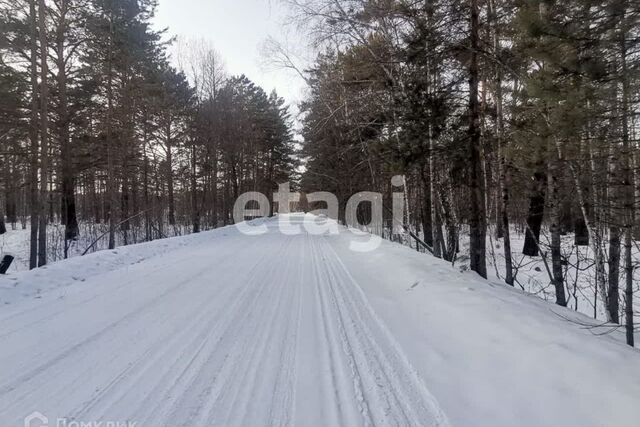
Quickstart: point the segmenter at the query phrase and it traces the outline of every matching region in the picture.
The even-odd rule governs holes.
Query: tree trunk
[[[634,272],[634,265],[632,255],[632,245],[633,247],[632,231],[632,227],[627,227],[625,231],[625,274],[626,278],[625,283],[625,321],[627,344],[633,347],[635,346],[635,339],[634,335],[635,331],[634,322],[634,311],[633,307],[634,289],[634,280],[633,276]],[[632,212],[629,219],[633,220],[635,216],[632,210]]]
[[[431,225],[433,248],[433,255],[438,258],[442,258],[444,250],[444,239],[442,231],[441,218],[437,208],[438,197],[436,191],[436,174],[435,165],[434,142],[431,134],[431,130],[429,130],[429,164],[430,186],[430,215],[432,223]]]
[[[168,134],[166,145],[166,175],[168,191],[169,224],[172,226],[176,225],[175,214],[174,184],[173,177],[172,148],[171,139]],[[170,132],[170,129],[167,131]]]
[[[632,255],[633,235],[635,220],[635,192],[631,158],[633,154],[631,147],[629,124],[630,107],[629,109],[630,89],[628,77],[627,52],[627,31],[622,30],[620,36],[622,91],[622,106],[621,110],[622,118],[623,151],[622,155],[623,163],[624,220],[625,218],[624,231],[625,288],[625,323],[627,344],[633,347],[635,346],[634,313],[633,307],[634,289],[634,283],[633,279],[634,267]],[[623,27],[627,24],[623,21]]]
[[[557,166],[558,162],[556,158],[552,158],[550,161],[549,185],[551,206],[551,226],[550,224],[551,242],[552,274],[556,297],[556,304],[565,307],[567,306],[567,302],[564,283],[561,246],[560,207],[560,203],[558,177],[559,171]]]
[[[109,234],[108,249],[114,249],[116,244],[115,238],[117,217],[116,216],[116,211],[118,203],[115,170],[115,154],[113,136],[113,73],[113,43],[114,31],[113,16],[109,16],[109,46],[108,50],[107,103],[106,131],[107,155],[107,195],[109,202]]]
[[[546,174],[543,170],[543,165],[539,164],[538,169],[534,174],[531,192],[529,210],[527,220],[527,226],[523,254],[527,256],[539,256],[539,250],[538,244],[540,237],[541,228],[544,216],[545,202],[546,196],[545,191],[547,178]]]
[[[582,216],[578,211],[578,215],[575,216],[574,226],[575,232],[575,246],[589,246],[589,236],[587,228]]]
[[[30,12],[30,63],[31,103],[30,123],[29,130],[31,155],[29,192],[30,194],[30,259],[29,264],[31,269],[37,268],[38,264],[38,234],[40,210],[40,201],[38,191],[39,147],[38,120],[39,113],[38,98],[38,75],[37,54],[38,50],[37,39],[37,29],[36,0],[29,0]]]
[[[613,143],[610,143],[608,149],[608,199],[607,204],[608,210],[607,217],[607,221],[609,225],[608,284],[606,307],[610,321],[614,323],[619,323],[619,288],[621,243],[620,220],[621,216],[619,210],[618,204],[619,168],[614,150]]]
[[[15,166],[13,166],[15,157],[10,160],[8,154],[5,158],[4,176],[5,174],[5,208],[6,222],[12,224],[12,228],[15,229],[15,225],[17,222],[17,201],[16,187]],[[2,219],[2,215],[0,215],[0,219]]]
[[[513,265],[510,234],[509,207],[509,199],[508,164],[506,150],[506,142],[504,128],[503,96],[502,83],[503,78],[502,67],[500,64],[496,64],[495,70],[496,126],[497,173],[497,178],[498,182],[496,199],[497,225],[497,237],[503,239],[503,245],[505,261],[505,282],[514,287]],[[497,13],[495,1],[488,1],[488,4],[490,9],[489,14],[493,27],[492,35],[493,48],[497,54],[500,50],[500,40],[499,25],[497,21]]]
[[[500,158],[499,163],[500,185],[502,194],[501,201],[501,215],[503,238],[503,242],[505,262],[505,282],[514,287],[513,263],[510,233],[509,206],[510,192],[509,193],[508,165],[505,152],[502,141],[498,144],[501,147],[499,155]]]
[[[41,74],[40,81],[40,124],[41,146],[40,178],[41,182],[40,193],[40,209],[38,239],[38,266],[41,267],[47,264],[47,234],[48,216],[47,212],[49,165],[49,134],[48,111],[48,52],[46,18],[46,8],[44,0],[39,0],[39,27]]]
[[[73,170],[69,126],[70,120],[68,108],[66,63],[64,42],[68,23],[66,22],[69,5],[68,0],[61,0],[59,7],[59,22],[56,34],[56,51],[58,98],[58,131],[61,154],[61,210],[62,222],[65,227],[65,250],[64,257],[68,258],[68,241],[76,239],[79,231],[76,212],[75,189],[75,176]]]
[[[217,228],[219,219],[218,179],[218,154],[217,145],[214,139],[214,145],[212,151],[212,156],[211,161],[212,161],[211,184],[211,193],[212,204],[211,208],[212,212],[212,222],[214,227]]]
[[[480,33],[478,0],[471,0],[471,36],[471,46],[469,72],[469,143],[470,213],[469,223],[470,231],[470,268],[481,276],[487,279],[486,254],[486,215],[484,177],[481,155],[480,113],[479,108],[479,67],[478,62]]]
[[[440,204],[443,217],[447,232],[447,236],[446,247],[444,251],[444,258],[446,261],[453,262],[458,251],[458,241],[457,216],[452,205],[451,200],[453,200],[453,189],[450,180],[447,180],[445,185],[440,186]]]
[[[131,225],[129,220],[126,219],[130,217],[130,189],[127,178],[126,169],[123,175],[121,189],[121,204],[120,211],[122,219],[120,226],[120,230],[122,231],[123,241],[124,247],[130,244],[129,236],[129,232],[131,228]]]
[[[433,247],[432,215],[430,206],[432,202],[431,199],[430,185],[428,183],[427,179],[424,165],[421,165],[420,170],[420,175],[422,184],[424,200],[422,206],[422,218],[423,236],[425,241],[429,246]]]
[[[620,264],[620,247],[621,243],[620,228],[616,225],[612,225],[609,230],[609,255],[608,262],[609,268],[608,287],[606,308],[609,314],[609,320],[614,323],[619,323],[619,286]]]
[[[152,227],[151,228],[152,222],[151,211],[152,205],[149,194],[149,160],[144,147],[143,149],[144,153],[143,164],[143,197],[145,209],[145,238],[147,242],[153,240]]]
[[[191,159],[192,163],[191,180],[191,194],[193,226],[193,233],[199,233],[201,225],[200,226],[201,219],[200,210],[198,200],[197,175],[197,151],[195,143],[193,143],[191,149]]]
[[[575,246],[589,246],[589,232],[584,218],[580,211],[580,206],[573,200],[572,207],[572,215],[574,219],[573,225],[575,233]],[[589,175],[583,169],[580,173],[579,178],[582,189],[585,199],[587,215],[590,215],[591,208],[590,204],[592,183]],[[589,154],[588,139],[584,138],[580,140],[580,158],[588,160],[589,158]]]

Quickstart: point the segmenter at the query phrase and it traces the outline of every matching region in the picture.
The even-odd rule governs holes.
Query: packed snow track
[[[266,221],[270,233],[263,236],[245,236],[235,230],[186,246],[75,282],[52,296],[47,294],[0,307],[0,427],[24,426],[24,417],[36,411],[47,416],[49,422],[133,422],[136,427],[177,426],[440,426],[449,425],[433,396],[371,305],[347,266],[325,237],[305,233],[290,235],[280,232],[277,221]],[[303,223],[305,216],[291,216],[293,222]]]

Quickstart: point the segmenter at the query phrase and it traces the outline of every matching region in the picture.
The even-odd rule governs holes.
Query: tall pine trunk
[[[40,190],[40,209],[38,239],[38,267],[43,266],[47,264],[47,228],[48,222],[47,203],[49,195],[48,189],[49,167],[49,148],[48,93],[48,49],[46,19],[46,8],[44,0],[39,0],[38,16],[39,28],[41,73],[40,82],[40,126],[41,146],[40,179],[41,183]]]
[[[68,258],[69,241],[76,239],[79,231],[76,211],[75,182],[72,160],[72,151],[70,145],[70,133],[69,128],[70,122],[67,91],[67,74],[66,70],[67,62],[65,55],[65,36],[67,29],[67,16],[69,5],[69,0],[61,0],[59,7],[59,23],[56,34],[56,52],[58,103],[58,131],[61,156],[61,210],[62,222],[65,227],[65,240],[64,257]]]
[[[498,182],[497,189],[496,206],[498,229],[498,238],[503,238],[503,245],[505,261],[505,282],[512,286],[514,285],[512,252],[511,247],[510,231],[509,208],[509,197],[508,166],[506,148],[506,142],[504,129],[503,94],[502,83],[503,77],[500,63],[495,65],[495,91],[496,114],[495,127],[496,139]],[[493,48],[497,55],[500,51],[500,39],[499,24],[497,21],[497,13],[495,0],[488,1],[488,4],[490,9],[489,14],[493,28],[492,27]]]
[[[109,17],[109,36],[107,74],[107,112],[106,123],[107,179],[107,192],[109,211],[108,215],[109,227],[109,232],[108,249],[114,249],[116,244],[115,238],[117,217],[116,216],[116,211],[118,203],[115,170],[115,156],[113,132],[113,95],[113,77],[114,72],[113,68],[114,30],[113,17],[111,13]]]
[[[627,344],[635,347],[634,312],[633,308],[634,288],[633,276],[634,268],[632,255],[633,235],[635,220],[635,192],[631,158],[633,154],[631,147],[629,124],[629,118],[630,110],[629,106],[630,90],[628,76],[627,53],[627,32],[625,28],[624,13],[623,14],[623,29],[620,36],[622,91],[622,109],[623,168],[624,217],[625,221],[624,228],[624,250],[625,272],[625,320]]]
[[[420,167],[420,178],[422,185],[422,192],[424,200],[422,204],[422,223],[424,242],[433,247],[432,215],[431,212],[431,195],[430,186],[428,182],[424,163]]]
[[[617,198],[619,181],[618,177],[619,169],[615,159],[615,155],[613,151],[613,146],[609,146],[608,179],[609,183],[608,198],[608,214],[607,216],[609,225],[608,283],[606,305],[609,320],[614,323],[619,323],[619,290],[621,233],[619,225],[620,217]]]
[[[547,178],[543,163],[539,162],[533,177],[530,193],[529,208],[527,219],[527,226],[523,250],[523,254],[529,256],[539,256],[539,247],[540,235],[544,214],[545,207]]]
[[[196,145],[194,140],[191,147],[191,175],[190,179],[191,189],[192,217],[193,233],[199,233],[201,229],[201,214],[198,199],[197,172],[197,150]]]
[[[550,208],[551,226],[550,224],[551,242],[552,275],[556,298],[556,304],[562,306],[567,307],[567,302],[564,283],[563,267],[562,264],[560,213],[559,180],[559,175],[558,160],[553,156],[550,160],[549,174]],[[553,149],[548,151],[553,154]]]
[[[430,186],[430,207],[431,227],[433,247],[433,255],[438,258],[442,258],[443,252],[445,251],[444,244],[444,240],[442,231],[441,216],[440,216],[437,208],[438,204],[438,197],[436,191],[436,178],[434,146],[434,142],[431,134],[431,130],[429,130],[429,164]],[[432,129],[430,125],[428,129]]]
[[[487,279],[486,252],[486,215],[484,177],[481,155],[480,111],[479,106],[479,66],[478,62],[480,35],[479,13],[478,0],[470,0],[471,4],[470,34],[471,44],[469,71],[469,129],[468,133],[469,143],[469,174],[470,208],[469,218],[470,236],[470,268],[481,276]]]
[[[38,190],[39,148],[39,129],[38,119],[39,115],[38,94],[38,59],[37,27],[36,0],[29,0],[30,14],[29,20],[30,26],[30,72],[31,94],[31,106],[29,131],[30,143],[30,181],[29,185],[30,205],[30,259],[29,264],[31,269],[37,268],[38,264],[38,234],[40,210],[39,204],[40,202]]]
[[[173,168],[172,146],[171,135],[171,129],[169,125],[167,130],[166,153],[166,176],[168,191],[169,225],[173,226],[176,224],[175,215],[175,200],[174,191]]]

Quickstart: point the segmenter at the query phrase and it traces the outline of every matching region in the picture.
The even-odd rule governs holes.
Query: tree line
[[[175,41],[151,26],[156,0],[1,0],[0,7],[0,167],[1,233],[7,225],[30,227],[30,268],[45,265],[55,254],[51,253],[51,225],[62,224],[63,256],[86,249],[77,247],[83,224],[97,225],[108,248],[174,235],[184,229],[195,232],[231,222],[233,203],[240,193],[253,190],[268,193],[280,182],[288,180],[295,169],[294,150],[290,115],[283,99],[275,93],[268,94],[244,76],[228,76],[219,55],[206,42],[179,42],[179,61],[171,61],[168,53]]]
[[[303,71],[311,92],[303,107],[304,156],[306,168],[301,185],[306,191],[333,190],[343,203],[355,191],[370,190],[392,195],[391,176],[404,173],[407,188],[405,225],[420,234],[434,255],[453,262],[465,255],[460,246],[468,240],[469,268],[486,278],[492,256],[486,249],[501,247],[504,269],[495,273],[512,287],[518,280],[513,253],[542,257],[557,304],[565,307],[578,287],[566,281],[572,248],[587,247],[589,264],[575,267],[577,271],[589,271],[594,297],[594,313],[601,306],[608,321],[625,325],[628,344],[634,345],[633,295],[637,290],[639,222],[637,210],[640,199],[640,151],[638,146],[640,7],[631,0],[286,0],[301,27],[307,30],[319,54],[311,69]],[[514,232],[526,235],[522,247],[514,246]],[[562,243],[570,232],[576,236],[570,248]],[[282,62],[291,67],[297,67],[283,53]]]

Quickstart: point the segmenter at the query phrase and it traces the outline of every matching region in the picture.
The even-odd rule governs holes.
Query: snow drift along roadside
[[[640,351],[625,345],[623,330],[599,336],[612,328],[597,328],[601,323],[581,314],[557,306],[503,284],[488,282],[469,272],[462,273],[445,262],[387,241],[374,253],[360,254],[348,250],[352,236],[344,234],[327,239],[403,349],[412,364],[416,368],[454,426],[521,427],[559,426],[594,427],[614,426],[637,427],[640,421]]]
[[[235,226],[231,225],[214,230],[172,238],[162,239],[134,245],[118,247],[113,250],[102,250],[80,257],[75,257],[48,265],[31,271],[10,272],[5,276],[0,275],[0,306],[15,303],[22,299],[28,299],[41,296],[46,293],[55,291],[59,293],[64,291],[65,287],[84,282],[93,277],[141,263],[181,249],[210,243],[212,239],[226,238],[233,233],[237,233]],[[265,220],[253,220],[251,224],[258,225]]]

